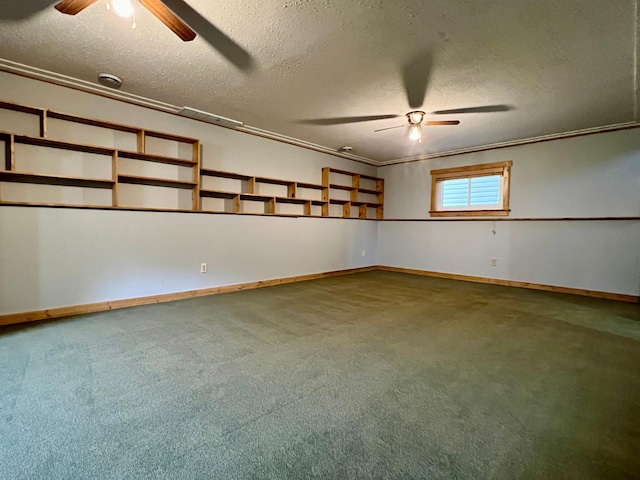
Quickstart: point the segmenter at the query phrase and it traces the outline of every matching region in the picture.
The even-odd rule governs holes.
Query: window
[[[509,214],[509,193],[511,161],[503,162],[436,170],[431,171],[432,180],[431,203],[430,216],[460,216],[501,215],[505,216]]]

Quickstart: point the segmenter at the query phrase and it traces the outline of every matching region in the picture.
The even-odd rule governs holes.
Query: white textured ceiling
[[[245,124],[328,147],[353,146],[353,154],[380,162],[626,122],[636,120],[636,83],[637,16],[635,0],[260,0],[187,0],[190,6],[250,53],[256,66],[250,73],[234,67],[200,36],[192,43],[183,43],[142,7],[139,11],[136,30],[105,9],[106,0],[102,0],[74,17],[59,14],[49,0],[4,0],[0,2],[0,54],[2,58],[93,82],[98,72],[110,72],[125,78],[124,91],[179,106],[186,105],[244,122]],[[403,113],[410,110],[402,82],[401,66],[417,54],[434,51],[434,66],[423,110],[428,111],[499,104],[514,106],[511,111],[426,117],[433,120],[460,119],[460,126],[427,127],[422,144],[409,143],[404,128],[376,133],[372,130],[402,124],[403,118],[334,126],[302,125],[300,119]]]

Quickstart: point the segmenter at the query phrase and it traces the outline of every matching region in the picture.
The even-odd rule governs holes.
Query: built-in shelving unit
[[[0,182],[64,186],[68,187],[112,189],[110,206],[116,207],[120,206],[119,184],[127,184],[192,190],[192,209],[197,210],[199,206],[199,177],[200,149],[199,140],[191,138],[142,129],[110,122],[85,118],[53,111],[24,106],[0,101],[0,108],[37,116],[40,136],[30,136],[4,131],[0,132],[0,142],[4,142],[4,170],[0,170]],[[25,145],[102,156],[110,163],[110,176],[103,178],[91,178],[74,176],[52,175],[23,169],[21,159],[16,153],[16,145]],[[105,146],[82,144],[59,139],[54,139],[47,136],[47,124],[52,119],[136,135],[137,150],[133,151]],[[191,169],[190,182],[176,178],[133,175],[121,172],[118,165],[121,159],[172,165]],[[151,137],[191,146],[191,158],[182,158],[153,154],[146,151],[147,138]],[[0,204],[4,200],[0,190]],[[13,203],[32,204],[26,201]],[[68,201],[61,204],[69,205]]]
[[[380,178],[327,167],[322,170],[322,184],[258,176],[201,168],[200,143],[197,139],[99,120],[0,101],[0,108],[34,116],[37,122],[36,134],[28,135],[21,133],[0,130],[0,143],[4,143],[4,162],[0,163],[0,204],[13,204],[125,209],[153,210],[197,211],[221,213],[373,219],[383,219],[384,181]],[[39,198],[35,200],[28,195],[22,200],[4,198],[2,186],[15,183],[111,191],[111,195],[96,202],[91,194],[79,201],[53,195],[53,200]],[[175,207],[137,204],[121,193],[123,185],[157,187],[191,191],[191,198],[187,203],[176,201]],[[30,161],[32,156],[23,152],[16,153],[20,145],[78,153],[71,155],[37,155],[40,163]],[[101,130],[100,141],[87,144],[70,141],[66,133],[84,140],[83,133],[75,130],[93,127]],[[169,142],[170,155],[160,154],[147,147],[152,143]],[[115,147],[123,134],[128,139],[127,148]],[[331,215],[331,205],[341,205],[341,215]],[[155,164],[169,165],[156,172],[159,167],[149,168]],[[343,192],[347,197],[334,196],[332,192]],[[208,199],[218,200],[216,205],[210,205]],[[108,137],[107,145],[97,145]],[[180,150],[183,155],[171,155]],[[66,163],[66,169],[56,163]],[[100,175],[95,174],[97,164]],[[223,185],[226,180],[231,186]]]
[[[347,218],[352,218],[352,207],[358,208],[358,218],[363,219],[370,218],[380,220],[384,218],[384,179],[368,175],[351,172],[343,170],[325,167],[322,172],[322,181],[328,203],[342,206],[342,217]],[[333,196],[333,191],[349,192],[348,197],[339,198]],[[373,215],[368,214],[371,209],[374,213]]]
[[[201,188],[200,197],[218,198],[232,201],[225,208],[226,213],[244,213],[243,202],[259,202],[263,204],[263,214],[283,214],[278,211],[278,204],[298,205],[302,207],[301,211],[296,215],[301,216],[313,216],[312,207],[317,206],[324,207],[327,201],[319,198],[317,199],[299,198],[298,189],[306,189],[324,191],[324,186],[320,184],[256,176],[201,168],[200,172],[201,176],[206,177],[235,180],[240,182],[240,189],[236,192]],[[265,185],[273,185],[283,187],[283,195],[260,194],[260,184]],[[322,209],[319,214],[315,216],[322,216]]]

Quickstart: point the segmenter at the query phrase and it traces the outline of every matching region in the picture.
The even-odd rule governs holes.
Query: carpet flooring
[[[359,479],[640,479],[640,306],[552,293],[376,271],[294,284],[74,317],[69,319],[0,329],[0,479]]]

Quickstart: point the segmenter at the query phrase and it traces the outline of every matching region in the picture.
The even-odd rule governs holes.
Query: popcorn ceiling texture
[[[637,21],[634,0],[584,0],[517,2],[510,0],[405,0],[398,2],[367,0],[346,1],[278,0],[253,1],[243,0],[188,0],[189,5],[252,54],[256,67],[250,74],[239,71],[200,36],[192,43],[183,43],[143,8],[139,8],[136,31],[126,21],[106,11],[102,0],[74,17],[60,14],[43,0],[32,2],[9,0],[0,10],[0,57],[89,81],[96,81],[98,72],[110,72],[125,78],[122,90],[179,106],[186,105],[242,121],[246,124],[332,148],[347,144],[354,147],[353,153],[379,162],[625,122],[634,121],[636,27]],[[422,144],[409,143],[402,128],[374,134],[375,129],[403,124],[402,118],[339,126],[315,126],[296,123],[299,119],[380,114],[404,114],[409,110],[400,71],[407,59],[430,48],[435,52],[435,65],[423,110],[428,111],[497,104],[512,104],[516,109],[508,112],[437,116],[439,120],[454,118],[463,121],[458,127],[428,127]]]

